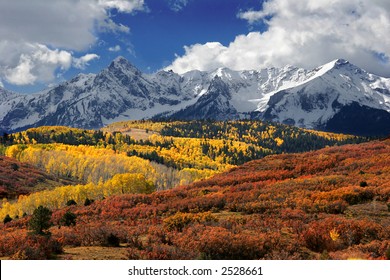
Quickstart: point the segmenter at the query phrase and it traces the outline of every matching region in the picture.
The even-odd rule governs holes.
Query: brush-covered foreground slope
[[[94,246],[92,251],[101,256],[108,250],[112,258],[149,259],[346,259],[354,258],[371,259],[385,259],[390,257],[390,139],[362,144],[328,148],[309,153],[285,155],[272,155],[260,160],[250,162],[207,180],[169,190],[147,194],[114,196],[95,202],[88,206],[70,206],[53,212],[50,242],[43,242],[41,237],[32,237],[27,230],[28,216],[0,227],[0,253],[2,257],[21,258],[49,258],[53,252],[60,252],[62,246],[67,253],[77,249],[77,254],[59,254],[60,258],[85,258],[88,254],[87,246]],[[58,227],[67,211],[77,215],[75,225]],[[118,246],[116,256],[111,249],[104,246]]]
[[[26,163],[22,163],[12,158],[4,156],[0,156],[0,198],[14,199],[20,195],[27,195],[31,193],[40,191],[71,183],[69,180],[61,179],[31,165]]]

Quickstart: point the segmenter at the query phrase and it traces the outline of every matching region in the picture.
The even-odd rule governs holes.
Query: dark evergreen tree
[[[3,219],[4,224],[11,222],[13,219],[7,214],[4,219],[4,221]]]
[[[40,206],[36,209],[35,209],[29,222],[29,227],[35,235],[36,234],[45,235],[49,235],[51,234],[47,231],[51,226],[51,222],[50,222],[52,214],[51,210],[46,207]]]
[[[77,205],[76,201],[72,199],[68,201],[67,201],[66,205],[68,206]]]
[[[84,206],[88,206],[92,204],[94,201],[94,200],[87,198],[86,199],[84,203]]]
[[[74,226],[76,225],[76,221],[77,215],[69,211],[64,214],[60,221],[60,225],[67,226],[69,226],[68,227],[73,225]]]

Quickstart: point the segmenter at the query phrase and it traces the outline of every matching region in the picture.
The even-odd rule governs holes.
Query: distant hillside
[[[104,246],[119,246],[116,254],[111,258],[148,259],[353,259],[385,259],[390,257],[390,139],[361,144],[326,148],[318,151],[299,154],[272,155],[260,160],[253,161],[203,181],[169,190],[145,194],[112,196],[95,202],[88,206],[71,206],[54,211],[52,218],[54,225],[59,225],[67,211],[77,214],[76,226],[51,227],[52,238],[66,248],[64,258],[85,258],[90,250],[84,246],[94,246],[93,252],[99,251],[101,256],[108,250]],[[20,252],[24,247],[18,240],[27,236],[26,227],[27,217],[0,227],[0,245],[12,241],[13,246],[0,246],[0,256],[23,256]],[[73,251],[78,246],[77,255],[65,254]]]

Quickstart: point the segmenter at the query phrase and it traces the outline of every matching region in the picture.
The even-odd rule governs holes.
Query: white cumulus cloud
[[[8,69],[6,72],[6,78],[8,82],[17,85],[33,84],[37,79],[37,77],[31,73],[33,69],[33,65],[31,59],[30,59],[23,54],[20,59],[19,65],[12,69]]]
[[[87,54],[79,58],[74,58],[73,61],[73,66],[76,68],[81,69],[85,69],[87,65],[88,66],[90,61],[101,58],[96,54]]]
[[[168,68],[181,73],[195,69],[210,70],[216,67],[227,67],[239,70],[246,69],[255,69],[272,66],[282,66],[289,64],[310,68],[320,65],[336,58],[344,58],[367,70],[380,75],[390,76],[390,16],[390,1],[386,0],[299,0],[295,1],[285,0],[269,0],[262,5],[262,10],[240,11],[238,17],[247,20],[250,25],[260,20],[268,26],[267,30],[263,32],[253,32],[238,36],[227,46],[220,45],[210,50],[210,43],[186,46],[184,56],[178,56]]]
[[[242,12],[238,13],[237,17],[248,21],[251,25],[252,24],[263,19],[264,15],[263,11],[259,11],[249,10],[250,11]]]
[[[144,9],[144,0],[131,0],[133,1],[125,0],[99,0],[98,2],[100,6],[110,9],[114,9],[114,8],[121,12],[127,12],[127,13],[136,11],[140,11]]]
[[[144,0],[53,0],[49,1],[43,0],[22,0],[6,1],[0,0],[0,78],[12,84],[19,85],[29,85],[38,82],[43,82],[47,83],[54,80],[59,71],[66,71],[72,66],[82,68],[86,66],[91,59],[97,59],[88,54],[80,58],[73,57],[73,51],[85,52],[92,46],[98,42],[99,32],[129,33],[130,27],[113,21],[110,10],[114,9],[122,13],[131,13],[144,10]]]
[[[24,85],[33,84],[37,81],[48,82],[55,78],[55,72],[57,69],[66,70],[70,68],[72,59],[71,53],[63,50],[56,49],[52,50],[42,44],[20,43],[0,42],[0,53],[7,53],[9,56],[0,58],[0,75],[4,77],[7,82],[17,85]]]
[[[171,66],[166,67],[166,69],[171,69],[178,73],[183,73],[194,69],[204,71],[214,69],[219,67],[223,65],[222,60],[222,54],[226,52],[229,49],[218,42],[210,42],[205,44],[197,44],[190,46],[185,46],[185,55],[182,57],[177,57]]]

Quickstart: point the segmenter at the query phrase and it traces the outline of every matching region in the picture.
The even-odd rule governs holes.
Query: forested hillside
[[[367,139],[305,131],[282,133],[273,124],[257,130],[253,127],[263,124],[254,122],[234,122],[223,128],[224,123],[162,123],[135,122],[118,124],[110,131],[100,132],[49,127],[36,129],[20,133],[3,138],[5,154],[41,167],[51,173],[79,180],[84,183],[74,186],[65,186],[20,197],[17,201],[3,202],[0,214],[5,223],[0,228],[0,254],[4,257],[19,258],[72,258],[67,252],[74,250],[87,253],[86,245],[105,253],[112,245],[117,249],[111,258],[152,259],[345,259],[353,258],[376,259],[390,258],[390,140],[332,147],[306,153],[271,155],[282,151],[275,151],[266,143],[280,135],[279,147],[295,137],[320,137],[326,145],[363,141]],[[50,236],[37,236],[29,234],[32,218],[40,204],[52,210]],[[263,154],[255,155],[263,158],[238,166],[234,164],[234,158],[240,151],[250,159],[250,148]],[[146,140],[135,140],[127,134],[132,128],[142,129],[151,136]],[[60,133],[68,140],[71,134],[76,138],[65,144],[51,138]],[[263,145],[257,141],[262,130],[266,140]],[[212,178],[186,185],[184,184],[214,175]],[[176,137],[186,135],[199,138]],[[83,258],[82,253],[74,258]]]
[[[26,163],[22,163],[12,158],[0,156],[0,198],[14,199],[21,195],[27,195],[31,193],[40,191],[44,189],[50,189],[67,184],[73,184],[76,182],[51,175],[44,171]]]
[[[71,187],[65,186],[52,189],[50,185],[34,191],[49,189],[29,196],[20,196],[17,202],[8,202],[4,200],[0,215],[1,220],[7,215],[13,217],[32,213],[35,208],[41,205],[53,208],[61,208],[71,199],[81,204],[85,199],[100,199],[114,194],[137,193],[143,190],[148,192],[169,189],[179,185],[185,185],[220,173],[248,161],[277,153],[286,153],[305,150],[313,150],[329,145],[361,142],[367,139],[359,137],[304,130],[292,127],[256,121],[214,122],[204,121],[182,122],[166,122],[135,121],[112,124],[103,131],[86,130],[64,127],[40,127],[1,137],[2,151],[7,156],[32,165],[54,177],[77,182],[77,186]],[[117,180],[121,174],[130,177],[144,187],[136,189],[123,186],[123,180]],[[131,136],[133,129],[143,130],[146,137],[137,140]]]

